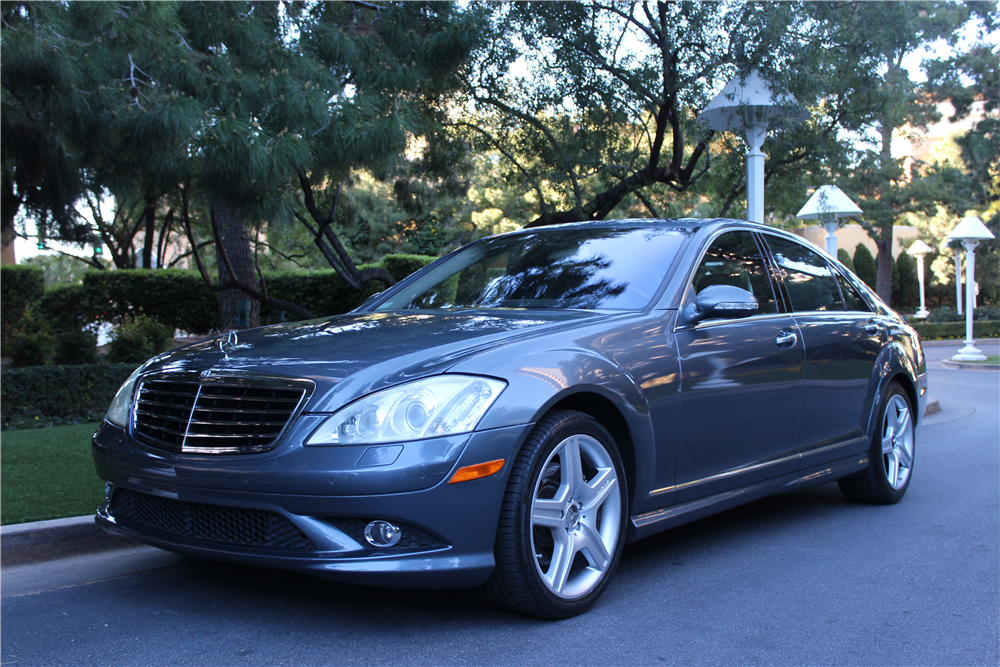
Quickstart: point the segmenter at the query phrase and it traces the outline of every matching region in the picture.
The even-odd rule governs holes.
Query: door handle
[[[781,330],[776,338],[776,343],[779,348],[789,348],[794,346],[797,341],[797,335],[794,331],[788,330]]]
[[[880,329],[878,323],[873,319],[869,319],[863,325],[866,333],[873,336],[879,334]]]

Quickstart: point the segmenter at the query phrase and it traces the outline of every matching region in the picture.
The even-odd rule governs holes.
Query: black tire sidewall
[[[618,564],[623,550],[628,518],[627,488],[622,461],[613,437],[601,424],[586,414],[573,411],[559,411],[539,422],[522,453],[515,465],[524,466],[524,482],[517,491],[520,495],[515,524],[518,537],[519,559],[532,594],[551,617],[566,617],[578,614],[590,607],[605,590]],[[532,542],[530,514],[534,490],[548,458],[556,447],[566,439],[575,435],[586,435],[598,441],[611,456],[618,479],[618,490],[621,500],[621,514],[619,535],[608,566],[598,584],[584,596],[568,600],[555,595],[546,585],[538,571],[532,551]]]
[[[883,496],[884,502],[891,503],[897,502],[905,495],[912,477],[912,471],[915,459],[915,415],[910,399],[905,390],[898,383],[893,383],[889,387],[882,401],[874,431],[869,455],[875,479],[874,480],[879,495]],[[902,396],[910,413],[910,428],[913,432],[914,443],[913,460],[911,464],[911,469],[906,481],[901,488],[896,489],[889,483],[882,450],[882,440],[886,414],[893,396]]]

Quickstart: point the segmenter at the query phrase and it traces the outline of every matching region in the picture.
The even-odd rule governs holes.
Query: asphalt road
[[[110,580],[2,598],[0,661],[3,665],[760,665],[998,665],[1000,656],[1000,372],[946,370],[937,362],[955,350],[929,346],[931,392],[943,407],[918,430],[916,467],[908,494],[900,504],[888,507],[859,506],[844,500],[835,483],[760,501],[628,546],[614,582],[597,606],[581,617],[548,623],[506,614],[483,606],[473,592],[375,589],[330,583],[299,575],[231,565],[183,561],[179,565]]]

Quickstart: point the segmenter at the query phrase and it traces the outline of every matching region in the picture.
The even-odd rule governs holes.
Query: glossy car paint
[[[773,493],[832,480],[864,468],[881,398],[892,380],[904,385],[919,424],[926,404],[926,368],[916,333],[859,284],[871,307],[868,313],[794,313],[778,285],[781,312],[735,320],[707,320],[692,326],[678,324],[678,313],[693,297],[689,279],[711,239],[729,229],[794,238],[741,220],[592,222],[599,225],[669,226],[689,236],[646,310],[636,311],[509,310],[377,312],[378,307],[397,287],[345,316],[239,332],[238,346],[224,355],[215,338],[152,360],[143,372],[284,376],[316,383],[301,412],[271,451],[233,455],[179,454],[141,444],[118,426],[105,422],[93,438],[97,473],[113,486],[192,503],[273,511],[287,517],[314,541],[317,551],[296,555],[140,534],[116,524],[104,503],[97,521],[108,530],[191,556],[298,570],[333,579],[388,586],[465,587],[480,584],[491,574],[499,508],[513,459],[536,421],[552,409],[569,408],[589,413],[609,429],[621,450],[628,487],[631,540]],[[508,385],[471,434],[376,445],[306,446],[305,442],[327,415],[371,392],[444,372],[502,379]],[[375,548],[350,538],[332,520],[341,517],[381,518],[418,527],[440,538],[444,547],[414,552]],[[508,462],[496,475],[451,485],[447,483],[456,469],[498,459]]]

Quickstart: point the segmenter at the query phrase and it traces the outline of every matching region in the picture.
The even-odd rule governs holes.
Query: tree
[[[359,1],[342,3],[268,2],[4,4],[4,120],[8,104],[21,103],[30,117],[33,92],[43,117],[79,164],[77,171],[95,197],[108,192],[119,210],[110,224],[97,223],[118,265],[128,264],[132,242],[141,234],[143,266],[151,267],[165,236],[183,229],[207,282],[222,293],[221,327],[232,327],[236,301],[251,296],[255,302],[264,301],[293,312],[296,307],[271,297],[259,277],[250,240],[266,229],[272,239],[296,219],[312,229],[314,241],[341,276],[355,288],[376,275],[391,284],[393,278],[382,270],[361,271],[331,226],[336,218],[339,185],[353,169],[364,168],[388,177],[411,137],[432,132],[477,33],[475,16],[447,3],[374,4]],[[204,211],[217,253],[218,281],[213,281],[201,256],[195,214]],[[28,172],[5,140],[4,189],[20,196],[15,175]],[[7,54],[15,48],[21,66],[7,68]],[[37,68],[49,76],[39,84]]]
[[[853,258],[853,262],[856,275],[866,284],[870,287],[874,289],[877,278],[877,268],[875,260],[868,248],[863,243],[857,244]]]

